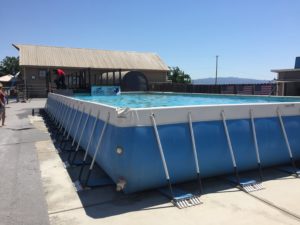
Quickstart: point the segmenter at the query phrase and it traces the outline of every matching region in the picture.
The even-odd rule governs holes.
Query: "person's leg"
[[[65,78],[65,76],[61,76],[62,89],[66,89]]]
[[[2,113],[2,126],[6,125],[5,124],[5,120],[6,114],[5,116],[6,112],[5,114],[5,107],[4,110]]]
[[[0,123],[3,117],[3,109],[4,108],[0,107]],[[0,126],[2,126],[1,124]]]
[[[60,80],[56,79],[54,81],[56,85],[56,88],[59,89],[59,81]]]

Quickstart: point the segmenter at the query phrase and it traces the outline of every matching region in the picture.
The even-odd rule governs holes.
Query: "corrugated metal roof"
[[[19,50],[19,62],[21,66],[35,66],[58,67],[85,68],[110,69],[135,70],[150,70],[169,71],[168,67],[157,54],[151,53],[128,52],[124,51],[118,51],[100,50],[92,49],[74,48],[56,47],[16,44],[18,45],[12,45]]]

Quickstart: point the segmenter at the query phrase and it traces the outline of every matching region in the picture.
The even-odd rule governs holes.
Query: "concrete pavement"
[[[0,224],[25,224],[38,225],[49,224],[47,211],[47,207],[42,186],[39,165],[35,143],[38,140],[44,140],[49,139],[49,134],[34,128],[27,117],[31,112],[31,107],[43,107],[45,100],[38,101],[34,101],[27,103],[13,103],[8,105],[6,111],[7,117],[6,122],[6,126],[0,128],[0,195],[1,199],[0,204]]]
[[[30,116],[29,105],[21,105],[11,105],[19,116],[15,120],[20,120],[18,126],[12,124],[11,128],[23,127],[28,130],[5,129],[5,137],[0,139],[1,147],[5,146],[6,150],[0,150],[0,157],[2,169],[1,186],[3,181],[8,180],[0,190],[1,197],[9,208],[4,207],[3,202],[0,202],[0,219],[8,224],[47,224],[48,217],[51,224],[127,224],[131,225],[162,224],[185,224],[189,225],[200,224],[267,224],[300,224],[300,207],[298,203],[300,196],[300,180],[274,169],[264,170],[264,190],[259,191],[248,194],[239,190],[223,180],[214,178],[204,180],[205,193],[201,198],[203,204],[193,207],[179,210],[172,205],[169,200],[156,191],[150,191],[129,195],[116,192],[114,186],[88,190],[77,193],[74,188],[72,182],[77,178],[79,170],[75,167],[67,169],[63,167],[63,162],[66,157],[65,152],[59,155],[40,116]],[[183,185],[188,189],[195,190],[194,183]],[[8,154],[9,143],[14,146]],[[39,100],[35,104],[43,105]],[[4,180],[4,175],[9,174]]]

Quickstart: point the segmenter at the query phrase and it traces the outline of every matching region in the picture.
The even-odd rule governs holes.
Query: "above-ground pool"
[[[261,103],[295,102],[300,102],[300,98],[290,97],[257,96],[226,95],[206,94],[186,94],[164,93],[152,93],[123,93],[120,95],[113,95],[93,96],[85,94],[78,94],[73,97],[81,100],[104,104],[117,107],[141,108],[158,107],[188,106],[191,105],[209,105],[232,104],[238,104]]]
[[[79,95],[70,97],[54,94],[49,94],[46,106],[47,111],[67,129],[72,137],[92,156],[96,153],[96,161],[110,177],[125,193],[129,193],[164,186],[168,178],[172,184],[196,179],[199,172],[202,178],[232,173],[234,166],[240,171],[245,171],[257,168],[259,162],[263,167],[267,167],[289,163],[291,155],[294,159],[300,159],[300,141],[299,137],[300,129],[300,99],[290,97],[257,97],[191,94],[131,93],[117,96],[93,96]]]

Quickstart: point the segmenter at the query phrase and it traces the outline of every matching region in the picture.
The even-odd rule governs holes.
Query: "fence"
[[[276,95],[276,85],[272,83],[254,84],[235,84],[215,85],[211,85],[189,84],[167,83],[153,83],[149,85],[149,91],[169,92],[173,92],[196,93],[205,93],[228,94],[233,94],[256,95]]]

